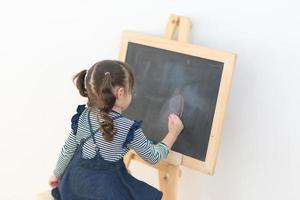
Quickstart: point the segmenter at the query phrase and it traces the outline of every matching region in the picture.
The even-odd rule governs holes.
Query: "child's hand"
[[[168,116],[168,127],[169,131],[168,133],[162,141],[163,143],[167,145],[170,150],[177,139],[178,135],[180,134],[184,127],[182,122],[179,117],[175,114],[174,115],[173,113]]]
[[[60,180],[59,181],[59,177],[58,179],[57,177],[53,175],[53,177],[52,175],[49,179],[49,184],[52,188],[56,188],[57,187]]]
[[[180,118],[175,114],[170,114],[168,118],[168,125],[169,133],[173,134],[175,134],[173,135],[177,137],[180,134],[183,129],[183,124]]]

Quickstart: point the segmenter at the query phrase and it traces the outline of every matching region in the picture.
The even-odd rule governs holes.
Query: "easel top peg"
[[[170,16],[166,27],[164,36],[166,39],[175,40],[182,42],[188,42],[189,34],[190,30],[192,27],[192,23],[190,19],[188,17],[184,16],[179,16],[172,14]],[[176,39],[175,35],[177,29],[178,31],[178,36]]]

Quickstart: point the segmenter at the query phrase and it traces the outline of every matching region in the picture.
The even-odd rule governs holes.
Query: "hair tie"
[[[105,76],[108,75],[110,75],[110,72],[105,72]]]

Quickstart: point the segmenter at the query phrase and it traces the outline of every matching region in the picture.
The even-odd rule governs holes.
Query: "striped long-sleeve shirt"
[[[119,116],[119,118],[114,119],[114,127],[118,130],[111,142],[105,141],[100,130],[95,133],[96,144],[100,149],[100,154],[105,160],[112,161],[116,161],[123,157],[129,150],[129,149],[133,149],[141,158],[148,162],[152,164],[156,164],[162,159],[166,158],[169,152],[168,147],[162,142],[154,144],[146,138],[141,128],[137,127],[134,131],[133,139],[125,146],[124,145],[125,140],[128,139],[128,133],[132,127],[135,121],[131,120],[124,116],[120,116],[120,113],[113,111],[108,114],[113,118]],[[78,144],[80,143],[81,139],[89,137],[91,133],[90,134],[88,119],[88,109],[85,109],[81,114],[78,121],[78,126],[76,126],[76,132],[72,129],[66,141],[61,150],[61,152],[57,161],[56,167],[54,170],[54,175],[57,177],[61,177],[65,169],[69,163],[73,156]],[[92,136],[86,141],[83,147],[83,157],[87,159],[93,158],[96,153],[93,143]],[[97,118],[96,113],[91,112],[90,117],[93,131],[94,130],[98,129],[100,125]]]

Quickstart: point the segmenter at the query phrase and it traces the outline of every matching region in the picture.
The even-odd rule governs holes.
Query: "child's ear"
[[[119,87],[118,89],[117,87],[116,94],[116,99],[118,99],[123,96],[124,96],[124,93],[125,91],[123,87]]]

